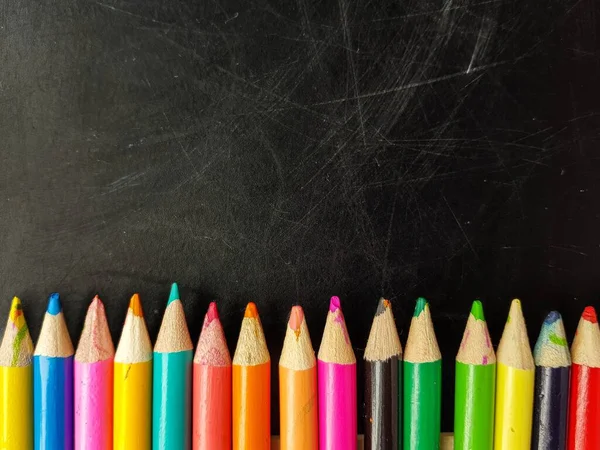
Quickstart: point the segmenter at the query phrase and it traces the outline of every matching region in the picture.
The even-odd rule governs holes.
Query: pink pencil
[[[74,371],[75,433],[75,450],[112,450],[113,428],[113,369],[114,349],[105,314],[104,306],[97,295],[89,307],[75,357]]]
[[[357,450],[357,416],[356,361],[341,308],[339,298],[334,295],[331,299],[325,328],[318,355],[319,427],[319,434],[320,450]]]

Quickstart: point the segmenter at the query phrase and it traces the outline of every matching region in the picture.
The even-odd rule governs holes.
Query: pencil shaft
[[[564,450],[566,443],[568,398],[570,367],[545,367],[537,366],[535,376],[534,414],[532,432],[532,450]]]
[[[402,367],[397,357],[393,357],[385,361],[365,361],[365,450],[398,450],[400,439],[399,433],[400,421],[399,417],[400,413],[399,405]]]
[[[456,362],[455,408],[455,439],[454,449],[459,450],[491,450],[493,446],[495,384],[496,364],[481,365],[467,364]]]
[[[270,450],[270,361],[256,366],[245,366],[234,364],[232,368],[233,380],[233,450]]]
[[[31,450],[33,446],[33,393],[32,389],[33,381],[33,370],[32,365],[21,367],[0,367],[0,449],[7,450]]]
[[[36,355],[33,359],[34,375],[34,450],[73,450],[73,357],[49,357]]]
[[[75,450],[112,450],[113,430],[113,359],[92,363],[82,363],[75,360],[74,371]]]
[[[572,367],[569,409],[568,441],[567,450],[596,450],[600,448],[600,368],[594,368],[578,364],[573,364]]]
[[[502,363],[497,363],[497,372],[494,443],[494,450],[530,450],[531,438],[535,370],[523,370],[507,366]]]
[[[403,441],[405,450],[439,450],[440,434],[441,406],[441,360],[432,362],[416,363],[404,361],[404,375]]]
[[[136,363],[115,363],[114,368],[114,419],[113,446],[114,450],[129,450],[134,448],[138,450],[150,450],[151,446],[152,404],[152,361]]]
[[[193,450],[230,450],[232,443],[231,427],[232,423],[232,366],[217,367],[200,364],[193,364]]]
[[[316,365],[309,369],[303,370],[294,370],[286,368],[279,365],[280,407],[280,450],[318,450],[318,418],[317,385],[317,370]]]
[[[191,442],[191,387],[192,363],[193,355],[191,350],[169,353],[154,352],[153,392],[153,420],[152,424],[153,436],[153,450],[189,449]]]
[[[319,418],[320,450],[356,450],[357,443],[356,364],[345,364],[327,363],[318,359]]]

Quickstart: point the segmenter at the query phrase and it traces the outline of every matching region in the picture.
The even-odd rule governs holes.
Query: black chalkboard
[[[445,364],[443,430],[452,429],[453,362],[472,299],[483,299],[495,343],[499,338],[512,296],[522,297],[532,341],[546,312],[559,307],[571,336],[583,307],[597,302],[600,255],[600,100],[597,20],[598,4],[594,0],[537,2],[530,0],[227,1],[155,0],[3,0],[0,6],[0,290],[4,314],[14,293],[22,297],[34,339],[38,334],[48,292],[60,291],[73,340],[77,341],[88,302],[97,291],[106,303],[115,342],[132,292],[141,292],[151,333],[155,338],[172,280],[179,282],[194,340],[209,301],[217,298],[232,351],[246,301],[258,303],[276,370],[288,309],[297,302],[305,306],[314,343],[318,349],[330,295],[340,295],[357,356],[361,358],[378,297],[384,295],[392,300],[404,343],[415,297],[429,297]],[[278,407],[273,403],[273,431],[278,432]]]

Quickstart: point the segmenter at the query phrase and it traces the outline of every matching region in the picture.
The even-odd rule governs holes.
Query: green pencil
[[[496,359],[489,335],[481,302],[477,299],[473,303],[456,361],[454,437],[454,449],[459,450],[493,450],[495,382]]]
[[[404,450],[439,450],[440,440],[441,392],[441,355],[435,335],[428,304],[424,298],[418,298],[411,324],[405,351],[404,364],[404,416],[403,436]]]

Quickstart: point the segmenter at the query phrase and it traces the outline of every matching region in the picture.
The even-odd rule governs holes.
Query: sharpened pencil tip
[[[210,324],[213,320],[219,319],[219,316],[217,307],[216,302],[211,302],[209,305],[208,310],[206,314],[206,325]]]
[[[255,303],[251,302],[247,305],[245,312],[244,317],[249,318],[254,318],[258,317],[258,312]]]
[[[102,301],[98,295],[96,295],[92,300],[91,304],[90,305],[90,309],[92,308],[96,309],[101,307],[104,308],[104,305]]]
[[[341,302],[338,296],[332,296],[330,300],[330,307],[329,305],[330,312],[334,312],[341,308]]]
[[[414,312],[413,317],[418,317],[425,309],[428,303],[426,299],[420,296],[417,300]]]
[[[288,324],[291,329],[295,331],[299,331],[301,325],[304,318],[304,313],[302,307],[298,305],[292,307],[290,317]]]
[[[143,317],[143,312],[140,298],[138,293],[135,293],[131,298],[129,306],[129,308],[134,315],[139,317]]]
[[[22,307],[20,299],[16,296],[14,296],[12,301],[9,315],[12,322],[16,324],[17,318],[23,314]]]
[[[582,316],[583,319],[589,322],[593,323],[597,323],[597,317],[595,309],[591,306],[587,306],[584,310]]]
[[[561,319],[561,314],[556,311],[551,311],[547,316],[544,321],[545,326],[546,325],[550,325],[557,321]]]
[[[384,298],[381,298],[378,304],[377,310],[375,315],[378,316],[384,313],[387,309],[391,307],[391,305],[390,301]]]
[[[521,302],[520,300],[515,298],[511,302],[509,313],[507,317],[506,323],[510,323],[513,317],[513,316],[522,317],[523,315]]]
[[[61,308],[60,298],[58,293],[53,293],[51,294],[50,294],[48,303],[47,312],[52,315],[57,315],[61,312],[62,306]]]
[[[479,300],[475,300],[472,305],[471,312],[471,313],[475,318],[476,319],[483,321],[485,321],[484,313],[483,308],[482,302]]]
[[[180,296],[178,287],[177,283],[173,283],[171,287],[170,296],[169,295],[168,305],[177,300],[180,300]]]

